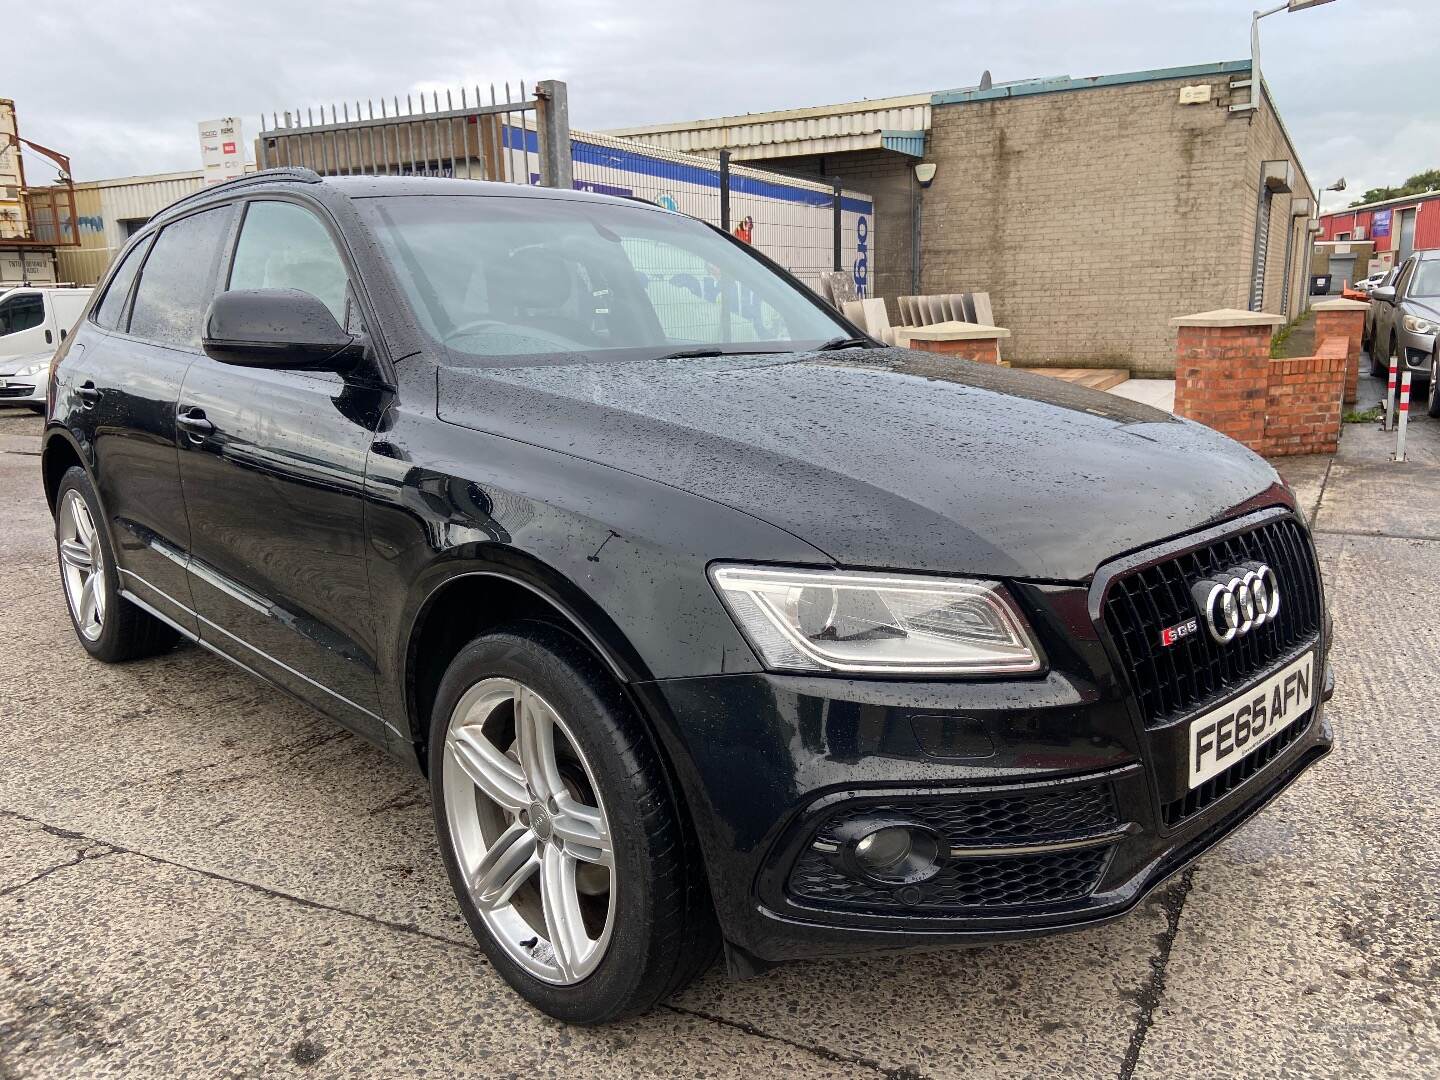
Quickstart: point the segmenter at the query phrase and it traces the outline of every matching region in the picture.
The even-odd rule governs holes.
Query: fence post
[[[1405,446],[1411,387],[1411,372],[1407,370],[1403,374],[1399,399],[1399,411],[1396,458],[1395,462],[1405,462]]]
[[[731,151],[722,149],[719,156],[720,166],[719,176],[720,180],[720,228],[728,234],[731,228],[730,207],[730,167]]]
[[[1395,412],[1397,385],[1397,358],[1393,354],[1389,360],[1387,387],[1387,394],[1383,430],[1388,431],[1394,430],[1395,424]]]
[[[833,221],[832,225],[833,241],[833,270],[839,272],[843,270],[842,239],[842,188],[840,179],[836,178],[833,182]]]
[[[535,87],[540,177],[540,185],[566,189],[573,189],[573,171],[567,89],[563,81],[547,80],[537,83]]]

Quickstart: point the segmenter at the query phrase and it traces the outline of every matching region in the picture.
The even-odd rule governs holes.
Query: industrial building
[[[1440,249],[1440,191],[1429,191],[1356,206],[1320,215],[1315,274],[1329,274],[1335,287],[1347,280],[1352,282],[1377,270],[1399,264],[1414,251]]]
[[[1011,330],[1005,356],[1013,362],[1036,365],[1126,367],[1136,374],[1163,376],[1173,372],[1173,316],[1219,308],[1250,308],[1292,317],[1304,304],[1315,193],[1266,88],[1252,86],[1249,59],[1087,78],[1038,79],[812,108],[634,127],[609,132],[621,138],[686,151],[840,179],[874,197],[878,239],[871,253],[872,294],[886,298],[895,320],[897,295],[989,291],[997,323]],[[927,188],[915,174],[921,163],[935,167]]]

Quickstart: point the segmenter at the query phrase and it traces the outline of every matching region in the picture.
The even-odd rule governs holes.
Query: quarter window
[[[0,336],[5,336],[40,326],[44,321],[44,300],[40,294],[28,293],[11,297],[0,303]]]
[[[330,310],[339,324],[345,325],[348,278],[345,266],[326,228],[313,213],[292,203],[272,201],[255,201],[248,205],[233,261],[228,289],[292,289],[306,292],[320,299]]]
[[[149,241],[144,241],[132,248],[126,255],[122,263],[112,278],[102,300],[95,311],[94,321],[103,328],[124,330],[124,309],[133,283],[144,260],[144,256],[149,246]]]
[[[198,348],[210,296],[215,262],[228,226],[230,207],[224,206],[191,215],[165,227],[154,242],[142,269],[134,301],[129,330],[134,335],[164,344]]]

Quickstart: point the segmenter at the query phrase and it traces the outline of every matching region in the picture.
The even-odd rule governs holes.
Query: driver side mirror
[[[234,290],[217,295],[209,307],[202,344],[207,354],[220,362],[241,366],[299,370],[346,370],[364,351],[363,338],[345,332],[323,302],[308,292],[290,289]]]
[[[1370,298],[1374,300],[1379,300],[1389,302],[1393,302],[1396,297],[1396,289],[1392,286],[1378,286],[1370,290]]]

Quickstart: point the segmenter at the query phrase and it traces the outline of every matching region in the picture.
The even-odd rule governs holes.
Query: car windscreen
[[[798,351],[848,334],[810,295],[750,255],[742,246],[696,220],[660,209],[597,201],[499,196],[387,196],[357,200],[403,287],[422,327],[463,363],[469,357],[527,357],[602,353],[664,355],[693,349],[730,352]]]
[[[1435,297],[1440,296],[1440,260],[1426,260],[1417,262],[1410,286],[1407,291],[1407,296],[1414,297]]]

